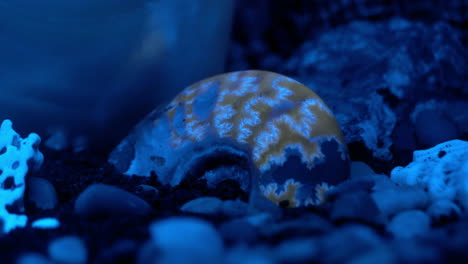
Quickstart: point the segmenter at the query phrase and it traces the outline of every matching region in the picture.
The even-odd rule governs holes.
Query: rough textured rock
[[[335,112],[338,120],[342,126],[348,143],[363,142],[368,149],[372,150],[374,157],[388,160],[393,157],[390,148],[393,143],[392,134],[398,120],[407,115],[417,103],[433,98],[444,97],[449,99],[445,102],[449,104],[459,100],[459,95],[468,98],[468,84],[464,81],[468,66],[468,57],[461,41],[461,33],[446,23],[442,22],[427,24],[400,19],[392,19],[375,23],[358,21],[347,24],[328,31],[308,42],[290,59],[287,70],[299,73],[297,78],[322,95]],[[450,113],[451,119],[464,114],[458,114],[453,117]],[[451,132],[445,136],[454,136]]]
[[[405,167],[397,167],[392,170],[391,175],[391,179],[398,184],[409,186],[416,186],[427,191],[431,199],[435,201],[441,199],[458,200],[466,208],[468,205],[468,142],[460,140],[453,140],[441,143],[429,149],[415,151],[413,155],[413,161]]]

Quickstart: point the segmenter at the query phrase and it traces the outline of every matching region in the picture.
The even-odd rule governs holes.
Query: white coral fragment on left
[[[18,227],[24,227],[27,222],[27,216],[20,214],[10,213],[8,209],[12,208],[16,212],[23,212],[24,210],[22,201],[25,189],[25,178],[30,166],[34,169],[38,169],[41,165],[43,161],[43,155],[38,149],[41,138],[33,132],[23,139],[14,131],[10,120],[4,120],[0,127],[0,233],[7,233]]]

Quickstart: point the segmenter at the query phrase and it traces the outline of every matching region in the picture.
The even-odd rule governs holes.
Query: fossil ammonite
[[[324,187],[336,184],[349,176],[349,161],[347,149],[339,126],[330,109],[311,89],[288,77],[273,72],[251,70],[222,74],[200,81],[186,88],[166,107],[152,112],[134,128],[133,132],[120,143],[111,154],[109,160],[119,170],[128,175],[150,176],[153,172],[163,184],[178,185],[185,177],[204,177],[211,185],[228,178],[238,180],[245,189],[256,188],[268,198],[277,204],[287,199],[289,206],[299,206],[317,202],[317,198]]]

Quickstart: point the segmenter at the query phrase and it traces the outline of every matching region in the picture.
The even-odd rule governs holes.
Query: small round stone
[[[31,225],[33,228],[40,229],[54,229],[59,227],[60,226],[60,222],[58,219],[51,217],[45,217],[47,218],[38,219],[34,221]]]
[[[16,261],[16,264],[53,264],[53,262],[46,257],[40,254],[36,253],[32,253],[27,252],[29,253],[22,253],[18,258]]]
[[[203,220],[191,217],[175,217],[153,222],[150,227],[151,240],[154,246],[161,252],[160,257],[160,263],[216,263],[222,255],[224,250],[223,241],[215,228],[209,223]]]
[[[219,213],[223,211],[222,210],[223,201],[218,198],[214,197],[201,197],[192,200],[184,204],[180,209],[182,212],[195,213],[201,214],[214,215]]]
[[[418,210],[409,210],[400,213],[395,216],[390,222],[387,227],[387,230],[391,233],[397,238],[412,238],[423,235],[429,231],[431,222],[430,218],[427,214],[422,211]]]
[[[75,202],[75,213],[87,217],[125,216],[136,216],[148,214],[151,210],[150,206],[146,201],[131,193],[114,186],[103,184],[93,184],[85,189],[78,197]]]
[[[46,179],[32,176],[30,176],[25,179],[27,180],[26,195],[27,200],[33,202],[37,208],[44,209],[51,209],[55,208],[58,202],[57,197],[56,191],[53,185]]]
[[[49,244],[48,251],[49,255],[52,260],[58,263],[69,264],[85,264],[87,261],[88,255],[86,247],[83,241],[79,237],[73,236],[66,236],[54,240]]]

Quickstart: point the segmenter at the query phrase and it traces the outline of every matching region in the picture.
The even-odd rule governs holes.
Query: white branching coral
[[[40,142],[40,137],[34,133],[29,134],[26,138],[22,139],[12,128],[12,122],[9,120],[4,120],[0,127],[0,225],[0,233],[6,233],[18,227],[24,227],[27,222],[27,216],[25,215],[10,213],[8,208],[13,208],[18,212],[25,211],[22,204],[25,187],[25,178],[30,165],[34,169],[38,169],[41,165],[43,161],[43,154],[37,149]]]

